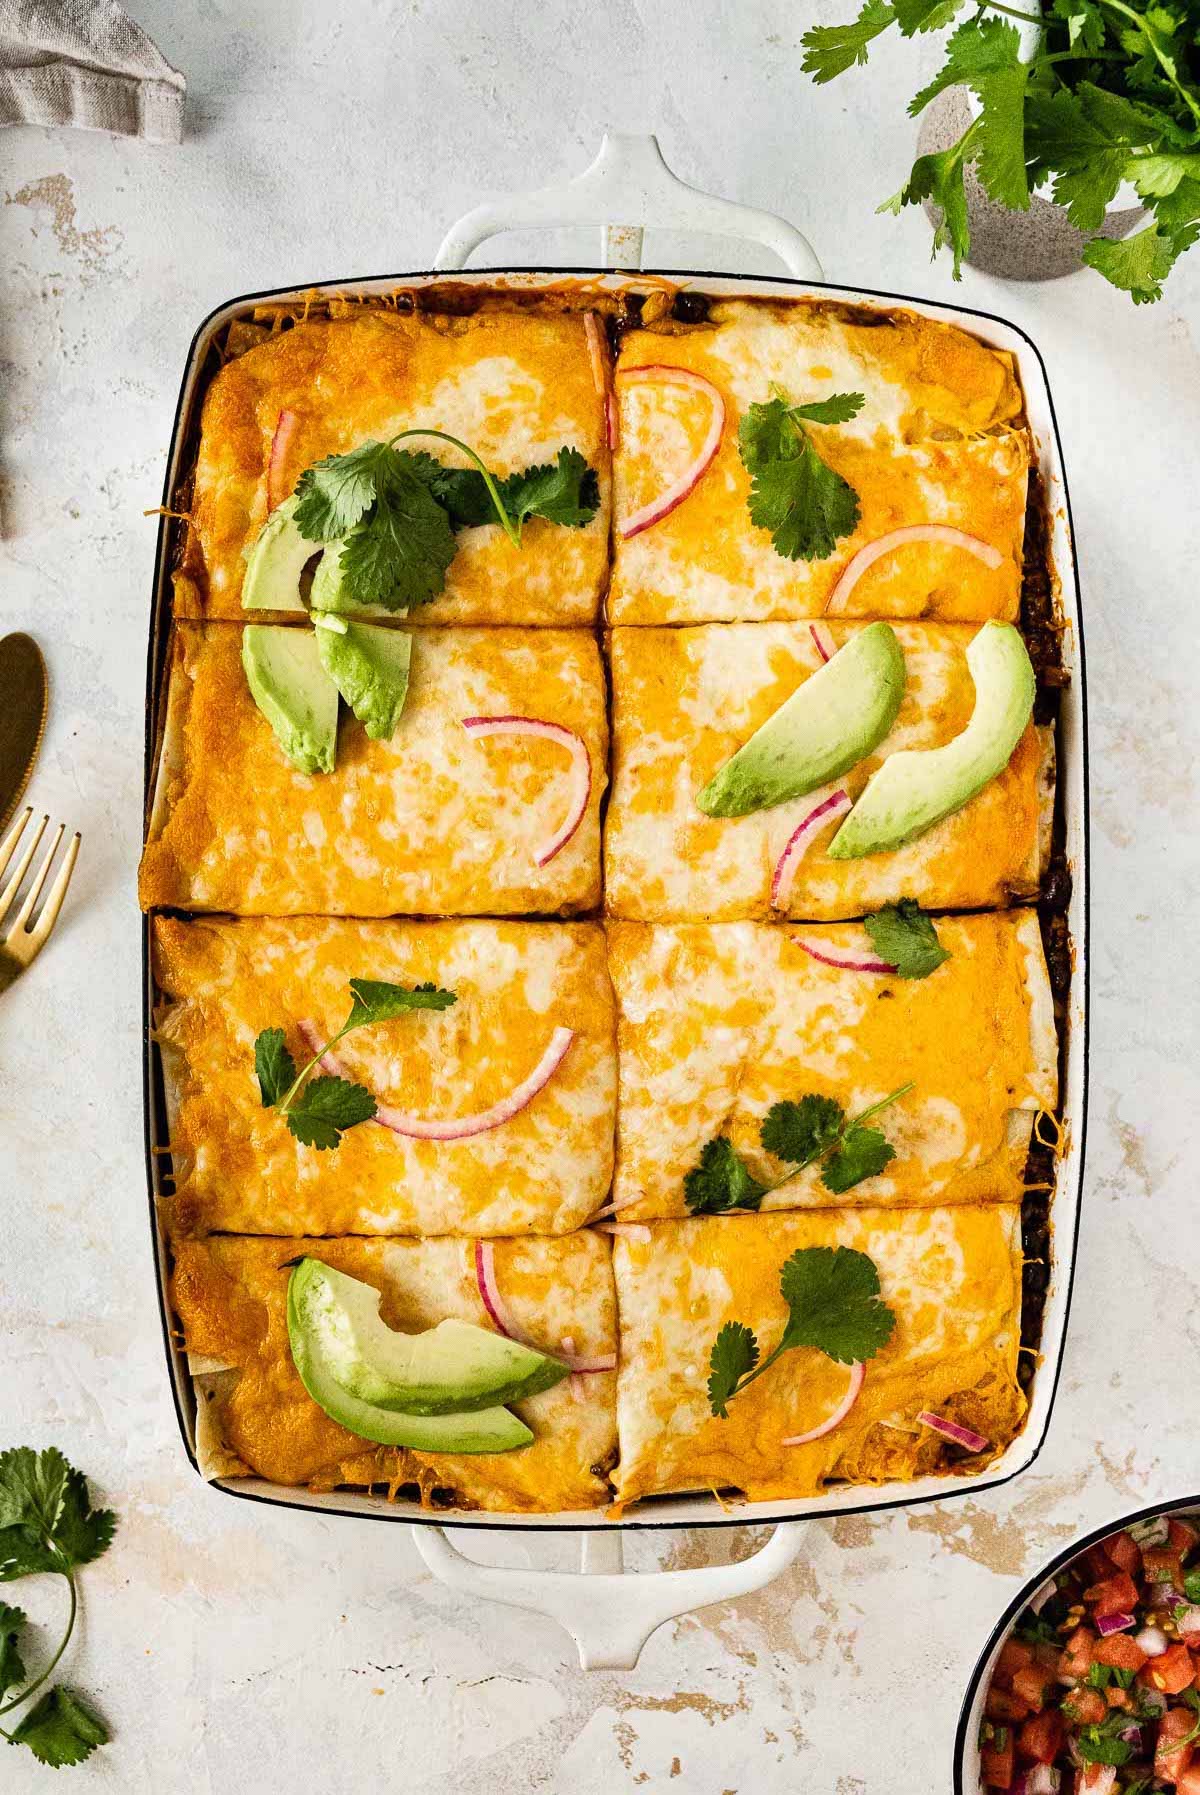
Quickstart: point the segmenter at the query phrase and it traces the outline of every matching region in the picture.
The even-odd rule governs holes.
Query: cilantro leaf
[[[556,462],[531,467],[509,476],[500,486],[505,507],[518,525],[532,517],[540,517],[559,525],[572,528],[584,527],[595,516],[600,499],[597,475],[578,449],[564,446],[559,450]]]
[[[897,904],[886,906],[875,914],[864,918],[864,926],[880,958],[893,967],[896,976],[906,979],[922,979],[936,971],[950,956],[940,943],[933,921],[912,898],[901,898]]]
[[[895,12],[888,0],[865,0],[860,12],[852,24],[837,26],[814,26],[805,31],[801,39],[805,52],[801,67],[818,84],[826,83],[856,64],[866,64],[869,44],[893,23]]]
[[[350,1015],[342,1034],[352,1028],[390,1019],[417,1009],[443,1010],[457,1002],[457,993],[442,989],[429,982],[410,987],[391,982],[354,977],[349,983],[353,999]]]
[[[908,110],[915,117],[945,88],[965,83],[980,100],[981,113],[974,130],[974,147],[980,181],[991,198],[1011,209],[1027,209],[1029,202],[1024,135],[1024,107],[1029,68],[1020,58],[1020,36],[1015,26],[1001,19],[973,20],[961,25],[946,44],[946,62],[932,81],[916,95]]]
[[[304,471],[297,482],[294,521],[301,535],[312,541],[331,541],[343,536],[359,524],[376,498],[380,474],[394,452],[385,444],[370,439],[346,454],[329,456]]]
[[[375,467],[375,503],[343,540],[338,567],[357,602],[365,605],[378,604],[392,610],[412,608],[429,602],[443,590],[446,574],[457,548],[448,516],[412,464],[412,455],[388,449],[386,459]]]
[[[111,1542],[115,1531],[116,1515],[109,1509],[92,1510],[86,1477],[69,1466],[62,1491],[62,1501],[53,1531],[54,1544],[71,1566],[76,1567],[89,1563],[103,1554]]]
[[[58,1516],[69,1467],[67,1461],[57,1449],[50,1448],[38,1453],[27,1447],[8,1450],[0,1455],[0,1528],[27,1526],[45,1534],[51,1533]]]
[[[1102,50],[1105,38],[1105,24],[1103,15],[1095,0],[1055,0],[1052,9],[1054,16],[1067,24],[1069,46],[1085,54]]]
[[[723,1325],[714,1342],[710,1355],[710,1373],[707,1386],[710,1406],[714,1415],[727,1419],[727,1405],[740,1383],[754,1371],[759,1359],[759,1350],[755,1334],[744,1324],[732,1320]]]
[[[100,1555],[112,1538],[116,1518],[109,1510],[91,1510],[87,1482],[54,1447],[38,1453],[27,1447],[0,1453],[0,1583],[47,1570],[64,1574]]]
[[[1009,70],[1019,62],[1020,40],[1016,26],[994,17],[993,19],[967,21],[952,34],[945,46],[946,60],[931,82],[919,91],[908,107],[910,116],[916,117],[941,92],[953,85],[968,85],[978,93],[978,83],[987,76]]]
[[[852,533],[860,516],[857,494],[845,479],[820,458],[803,424],[802,410],[777,397],[750,407],[739,425],[739,446],[742,462],[752,477],[748,506],[752,523],[770,533],[777,552],[788,559],[822,560],[832,554],[839,539]],[[820,404],[827,410],[839,398],[852,397],[838,395]]]
[[[826,1162],[821,1175],[823,1185],[834,1194],[842,1194],[864,1180],[881,1172],[895,1156],[895,1149],[880,1131],[872,1128],[852,1126],[844,1135],[839,1146]]]
[[[836,393],[823,400],[802,403],[791,408],[793,416],[801,420],[826,424],[837,424],[851,421],[859,412],[865,403],[865,396],[860,393]]]
[[[0,1602],[0,1701],[9,1690],[16,1688],[25,1680],[26,1672],[18,1646],[18,1639],[27,1617],[22,1609]]]
[[[255,1041],[255,1070],[264,1107],[270,1107],[279,1102],[296,1080],[295,1062],[287,1046],[284,1031],[279,1028],[271,1028],[260,1032]]]
[[[1075,92],[1031,95],[1027,107],[1026,131],[1028,152],[1036,171],[1054,170],[1053,198],[1067,208],[1070,221],[1080,229],[1093,230],[1102,224],[1106,208],[1128,172],[1138,165],[1131,161],[1133,151],[1154,141],[1159,127],[1146,111],[1135,103],[1083,81]]]
[[[371,1093],[362,1086],[337,1076],[320,1076],[305,1085],[286,1112],[287,1125],[292,1135],[306,1145],[325,1150],[337,1147],[345,1129],[371,1119],[376,1114],[376,1102]]]
[[[915,34],[941,29],[950,23],[961,9],[964,0],[892,0],[893,7],[902,35],[909,37]]]
[[[62,1767],[77,1764],[87,1759],[98,1746],[108,1741],[109,1734],[103,1722],[82,1700],[62,1685],[50,1689],[21,1720],[11,1734],[12,1742],[27,1745],[38,1760],[52,1767]]]
[[[704,1145],[699,1163],[684,1178],[685,1203],[690,1214],[720,1214],[736,1209],[758,1210],[766,1188],[752,1176],[726,1136],[720,1136]]]
[[[797,1101],[781,1101],[771,1106],[763,1120],[760,1137],[764,1148],[777,1157],[799,1166],[808,1162],[837,1141],[845,1125],[845,1112],[837,1100],[810,1093]]]
[[[844,1365],[871,1359],[889,1341],[895,1325],[895,1315],[881,1299],[878,1273],[872,1259],[857,1250],[840,1246],[797,1249],[783,1265],[779,1286],[790,1312],[781,1347],[814,1347]]]
[[[1197,239],[1194,232],[1171,236],[1164,234],[1156,222],[1129,237],[1118,241],[1096,237],[1083,248],[1083,259],[1119,289],[1129,292],[1135,304],[1155,302],[1162,297],[1162,284],[1181,252]]]
[[[1117,1710],[1104,1721],[1083,1726],[1074,1738],[1079,1757],[1085,1762],[1119,1766],[1129,1761],[1135,1754],[1132,1743],[1119,1737],[1119,1733],[1128,1727],[1128,1716]]]
[[[980,126],[976,119],[956,143],[943,150],[919,156],[913,164],[904,186],[877,209],[898,214],[905,205],[919,204],[928,198],[940,209],[941,216],[934,230],[933,256],[948,245],[953,252],[953,278],[961,279],[961,262],[969,252],[970,240],[963,169],[977,139]]]

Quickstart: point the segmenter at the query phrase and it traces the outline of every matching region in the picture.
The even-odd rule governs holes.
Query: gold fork
[[[21,887],[51,819],[46,815],[21,843],[33,815],[32,807],[26,807],[0,844],[0,881],[13,861],[17,862],[0,893],[0,932],[0,958],[0,991],[6,989],[40,952],[56,923],[77,858],[81,836],[74,832],[56,875],[35,918],[34,914],[65,832],[65,824],[59,824],[48,850],[43,856],[20,908],[12,915]]]

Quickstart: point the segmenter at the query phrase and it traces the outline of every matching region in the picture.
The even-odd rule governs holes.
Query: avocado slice
[[[243,629],[242,664],[256,705],[271,725],[287,758],[303,773],[330,772],[334,767],[338,712],[338,689],[323,670],[314,631],[290,626],[247,624]]]
[[[334,614],[315,612],[314,619],[319,656],[324,669],[372,740],[388,739],[394,733],[404,706],[408,684],[412,637],[398,630],[357,622],[350,622]]]
[[[289,1323],[303,1330],[311,1351],[317,1351],[329,1377],[358,1400],[413,1416],[460,1414],[537,1395],[569,1375],[568,1365],[504,1335],[451,1318],[420,1334],[406,1335],[389,1327],[380,1317],[380,1293],[372,1286],[307,1257],[294,1269],[289,1288]]]
[[[423,1452],[490,1453],[510,1450],[530,1443],[534,1434],[519,1418],[502,1406],[481,1407],[470,1412],[423,1414],[402,1413],[354,1395],[333,1376],[327,1353],[328,1335],[324,1324],[313,1325],[311,1272],[297,1284],[297,1275],[312,1267],[361,1289],[368,1288],[307,1258],[294,1269],[289,1283],[287,1310],[290,1346],[294,1363],[307,1392],[332,1419],[361,1437],[380,1444],[405,1446]],[[336,1360],[338,1370],[344,1368],[342,1360]]]
[[[870,754],[890,730],[900,705],[905,683],[905,659],[894,630],[878,621],[850,638],[828,663],[812,674],[721,768],[697,796],[697,804],[707,815],[727,817],[744,815],[804,795],[833,780]]]
[[[967,661],[975,686],[975,704],[969,724],[951,741],[936,749],[899,751],[887,758],[871,778],[827,850],[831,857],[845,860],[892,849],[907,843],[968,802],[1005,768],[1032,714],[1036,680],[1022,637],[1011,623],[985,622],[967,648]]]
[[[342,540],[330,541],[314,574],[310,595],[310,603],[314,609],[337,613],[357,612],[367,608],[355,601],[341,570],[341,552],[344,545]]]
[[[297,497],[293,494],[273,511],[245,556],[246,564],[241,599],[243,608],[304,613],[305,607],[300,591],[301,573],[310,559],[321,552],[321,545],[302,536],[294,521]]]

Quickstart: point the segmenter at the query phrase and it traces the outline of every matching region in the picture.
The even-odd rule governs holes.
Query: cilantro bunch
[[[944,66],[908,107],[914,117],[948,86],[967,85],[981,110],[955,145],[917,158],[904,185],[878,209],[894,211],[930,198],[942,211],[933,249],[951,246],[956,279],[970,245],[963,171],[972,162],[987,195],[1010,210],[1027,211],[1032,191],[1045,186],[1081,231],[1097,231],[1122,181],[1130,181],[1153,216],[1147,227],[1120,241],[1093,236],[1084,249],[1084,260],[1139,304],[1157,300],[1174,261],[1200,237],[1200,7],[1195,0],[1046,0],[1040,11],[1033,1],[976,0],[973,15],[948,38]],[[965,0],[865,0],[856,19],[848,25],[810,28],[804,35],[804,68],[820,85],[867,59],[869,44],[895,25],[904,37],[945,28],[963,11]],[[1022,61],[1020,35],[1012,18],[1045,27],[1030,61]]]
[[[255,1067],[263,1106],[276,1109],[287,1121],[288,1130],[303,1144],[324,1150],[338,1147],[344,1130],[374,1117],[377,1107],[375,1098],[365,1087],[337,1075],[310,1076],[325,1055],[351,1030],[417,1010],[444,1010],[457,1001],[456,993],[425,983],[412,988],[384,981],[355,978],[350,981],[352,1004],[346,1022],[298,1071],[282,1028],[264,1029],[255,1040]]]
[[[294,521],[301,535],[315,543],[338,543],[339,568],[357,603],[405,610],[428,603],[440,593],[457,548],[457,530],[498,521],[515,547],[520,545],[522,524],[534,515],[570,528],[588,524],[600,504],[597,476],[578,449],[561,447],[555,462],[534,466],[497,480],[468,443],[437,429],[409,429],[385,443],[369,440],[346,454],[328,457],[303,472],[297,485]],[[395,443],[417,436],[445,441],[465,454],[473,465],[467,469],[447,467],[427,453],[396,449]]]
[[[762,1359],[756,1335],[743,1322],[731,1321],[722,1326],[711,1349],[708,1394],[713,1415],[727,1419],[727,1403],[770,1368],[784,1352],[799,1347],[815,1348],[845,1366],[869,1360],[888,1343],[895,1325],[895,1314],[881,1299],[878,1271],[868,1255],[842,1246],[797,1249],[782,1266],[779,1288],[790,1313],[778,1344]]]
[[[815,1094],[775,1103],[763,1119],[759,1136],[764,1150],[789,1164],[789,1170],[772,1184],[757,1181],[724,1134],[705,1144],[698,1164],[684,1178],[685,1201],[690,1214],[716,1214],[739,1210],[758,1210],[766,1193],[783,1185],[810,1164],[822,1163],[821,1182],[833,1194],[842,1194],[868,1177],[878,1174],[895,1156],[895,1150],[880,1130],[864,1126],[865,1122],[914,1088],[911,1081],[851,1119],[835,1099]]]
[[[68,1619],[63,1637],[45,1669],[30,1681],[21,1653],[21,1636],[28,1620],[23,1610],[0,1601],[0,1718],[44,1691],[10,1731],[0,1724],[0,1735],[11,1743],[27,1746],[41,1762],[56,1768],[80,1763],[110,1737],[103,1722],[79,1696],[60,1683],[44,1688],[63,1655],[72,1634],[78,1610],[77,1569],[101,1556],[111,1542],[117,1518],[110,1510],[92,1510],[86,1479],[54,1448],[37,1453],[26,1447],[0,1452],[0,1582],[10,1582],[31,1574],[50,1573],[63,1577],[69,1592]]]

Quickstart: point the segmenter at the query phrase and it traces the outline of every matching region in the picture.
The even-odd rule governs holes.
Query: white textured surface
[[[1162,306],[1138,310],[1090,276],[1023,288],[929,266],[924,217],[876,218],[874,204],[898,185],[914,129],[902,112],[931,46],[899,48],[819,92],[798,71],[805,17],[849,15],[852,5],[618,0],[597,9],[436,0],[330,7],[313,0],[143,0],[137,16],[190,79],[188,138],[179,149],[33,129],[4,132],[0,217],[0,628],[29,627],[45,645],[55,686],[51,722],[32,796],[85,832],[62,938],[0,1004],[0,1444],[58,1442],[122,1512],[117,1545],[85,1579],[88,1617],[68,1671],[109,1716],[116,1742],[74,1778],[128,1795],[401,1785],[431,1795],[805,1790],[805,1795],[931,1795],[946,1788],[960,1688],[994,1615],[1039,1559],[1079,1529],[1138,1502],[1200,1489],[1196,1410],[1200,1236],[1191,1143],[1200,1095],[1194,963],[1199,860],[1195,444],[1200,433],[1200,255],[1178,270]],[[255,1510],[209,1493],[186,1468],[175,1432],[155,1308],[141,1163],[134,868],[140,823],[143,650],[157,502],[179,371],[194,324],[220,298],[256,287],[425,265],[449,220],[487,191],[536,184],[587,162],[605,126],[659,129],[667,155],[688,179],[795,216],[836,278],[960,299],[1013,317],[1043,346],[1059,410],[1079,538],[1091,668],[1095,851],[1094,1054],[1089,1186],[1075,1315],[1058,1413],[1043,1457],[1016,1485],[981,1500],[809,1528],[807,1561],[763,1594],[661,1630],[633,1674],[583,1676],[553,1623],[452,1598],[426,1577],[403,1529]],[[5,1749],[0,1786],[20,1793],[48,1788],[52,1775]],[[671,1562],[703,1561],[717,1535],[672,1543]],[[22,1586],[20,1600],[45,1613],[57,1592]],[[581,238],[553,246],[564,261],[591,256]],[[534,240],[499,250],[536,259]]]

